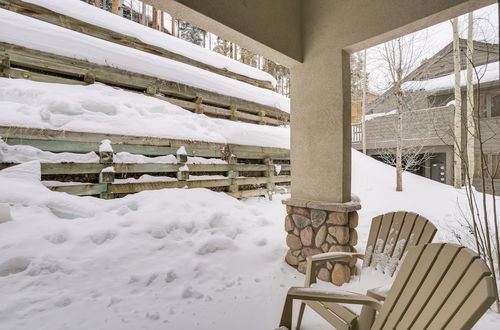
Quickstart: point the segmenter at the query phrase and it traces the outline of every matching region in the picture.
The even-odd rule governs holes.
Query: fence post
[[[204,112],[202,105],[202,101],[203,101],[202,97],[198,96],[195,99],[195,113],[198,114],[203,114]]]
[[[273,159],[269,158],[265,158],[263,163],[267,165],[267,170],[265,171],[265,175],[268,179],[266,186],[267,192],[268,190],[269,199],[272,199],[272,194],[275,190],[275,183],[271,181],[271,178],[275,176],[275,168],[274,164]]]
[[[96,78],[94,73],[90,71],[87,71],[84,76],[84,82],[88,84],[94,84],[95,82],[95,78]]]
[[[154,85],[149,85],[151,86],[147,86],[146,91],[145,90],[146,95],[152,96],[158,93],[158,88]]]
[[[260,119],[259,117],[259,122],[257,122],[261,125],[264,125],[265,124],[265,120],[266,112],[262,110],[263,111],[259,111],[258,116],[259,114]]]
[[[102,169],[99,175],[99,183],[106,184],[106,192],[100,193],[100,198],[105,199],[111,199],[113,198],[113,194],[109,193],[109,185],[113,183],[114,181],[115,175],[114,166],[110,166],[103,169]]]
[[[99,183],[103,183],[106,184],[106,192],[100,193],[100,198],[105,199],[112,199],[114,195],[108,193],[109,189],[109,184],[114,182],[115,174],[113,165],[102,169],[99,175]],[[105,139],[101,141],[99,148],[99,164],[108,164],[112,165],[114,161],[114,153],[111,144],[110,140]]]
[[[237,157],[233,155],[231,155],[228,160],[229,167],[229,171],[227,173],[227,177],[231,179],[231,183],[228,189],[229,192],[234,193],[238,192],[239,188],[236,182],[236,179],[239,175],[239,171],[236,170],[236,166],[238,162]]]
[[[9,68],[10,70],[10,58],[8,54],[6,53],[1,53],[0,56],[0,77],[8,77],[8,73],[6,72]]]
[[[237,107],[233,105],[231,106],[230,107],[231,113],[230,120],[234,120],[234,121],[238,120],[238,118]]]
[[[177,162],[180,166],[177,173],[177,178],[179,182],[179,187],[181,187],[185,186],[185,180],[186,182],[189,178],[189,169],[187,165],[186,164],[188,157],[187,159],[187,154],[186,150],[184,146],[182,146],[177,150],[176,154]]]

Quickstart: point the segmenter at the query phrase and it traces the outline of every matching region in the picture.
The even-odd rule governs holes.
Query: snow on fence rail
[[[101,65],[31,49],[6,43],[0,42],[0,76],[46,82],[55,83],[87,85],[98,82],[138,92],[143,92],[151,96],[164,100],[193,112],[205,114],[209,116],[276,126],[286,124],[289,120],[289,114],[278,109],[241,99],[204,90],[183,84],[107,66]]]
[[[169,188],[207,188],[225,192],[231,196],[239,198],[263,195],[277,191],[287,191],[291,180],[289,158],[289,150],[285,149],[201,142],[134,136],[64,131],[29,128],[0,126],[0,136],[9,145],[20,145],[31,146],[45,151],[79,153],[95,152],[99,154],[99,162],[49,162],[41,162],[42,177],[50,189],[77,195],[97,195],[103,198],[112,198],[142,191]],[[175,163],[162,162],[128,163],[115,161],[114,157],[119,151],[148,156],[175,155]],[[16,165],[18,162],[7,162],[0,159],[0,169]],[[112,149],[100,147],[103,140],[109,140]]]
[[[187,42],[174,37],[120,17],[83,3],[66,1],[53,3],[53,1],[40,2],[31,0],[33,3],[17,0],[0,0],[0,7],[18,13],[101,39],[181,62],[259,87],[273,90],[273,79],[270,75],[267,81],[262,79],[268,75],[259,70]],[[261,79],[254,78],[259,75]]]

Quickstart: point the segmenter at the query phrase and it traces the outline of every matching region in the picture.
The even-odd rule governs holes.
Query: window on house
[[[493,117],[500,116],[500,94],[498,95],[497,95],[492,98],[491,107],[491,116]]]

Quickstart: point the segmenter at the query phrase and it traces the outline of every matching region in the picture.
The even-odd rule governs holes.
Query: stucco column
[[[325,2],[306,2],[304,8],[305,24],[303,28],[304,56],[303,62],[291,68],[291,145],[292,191],[291,199],[283,202],[287,205],[287,215],[285,219],[286,241],[289,248],[285,261],[305,274],[307,257],[324,252],[356,252],[354,247],[357,243],[357,211],[361,206],[359,201],[351,201],[351,143],[350,54],[342,49],[332,36],[332,20],[327,16],[317,13],[330,9],[331,3]],[[355,260],[323,264],[317,276],[321,279],[339,285],[345,284],[356,270],[354,264]],[[310,21],[307,17],[315,17],[315,21]]]
[[[291,159],[293,171],[292,182],[292,199],[308,201],[342,203],[350,201],[351,189],[351,155],[350,102],[350,83],[349,54],[339,49],[313,47],[312,51],[306,55],[303,63],[292,68],[292,79],[291,146]]]

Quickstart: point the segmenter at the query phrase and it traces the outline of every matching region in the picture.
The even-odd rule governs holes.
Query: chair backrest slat
[[[363,263],[363,267],[367,267],[370,265],[374,250],[376,241],[379,233],[381,222],[383,216],[381,215],[372,219],[371,225],[366,247],[365,255]]]
[[[413,212],[398,211],[384,214],[376,217],[372,220],[372,224],[368,240],[363,267],[371,267],[392,276],[405,252],[409,246],[430,242],[436,232],[435,226],[425,218]]]
[[[413,248],[412,253],[407,256],[397,276],[385,301],[382,309],[379,313],[376,320],[371,329],[382,329],[390,313],[394,308],[401,294],[404,290],[420,258],[425,246],[421,245]]]
[[[416,293],[415,297],[402,316],[397,327],[402,328],[410,329],[426,305],[430,300],[439,285],[447,273],[454,259],[460,250],[452,245],[445,245],[440,252],[439,256],[433,266],[428,272],[420,288]]]
[[[387,238],[384,250],[384,254],[392,257],[401,233],[401,229],[403,225],[407,212],[401,211],[394,213],[391,227],[388,238]]]
[[[468,249],[459,249],[456,257],[441,281],[443,284],[436,288],[426,305],[421,312],[418,318],[414,323],[414,327],[423,329],[437,314],[446,300],[450,291],[455,287],[462,277],[465,271],[477,257],[478,256]]]
[[[461,306],[467,299],[477,284],[486,276],[490,274],[489,269],[482,260],[478,258],[473,261],[465,272],[458,284],[451,293],[448,294],[448,298],[439,311],[434,319],[429,324],[430,329],[443,329],[446,325],[456,313]]]
[[[479,319],[483,315],[484,311],[488,309],[496,297],[493,293],[496,289],[493,278],[491,277],[483,277],[474,290],[456,313],[454,318],[446,325],[445,329],[470,329]],[[489,297],[486,300],[485,297]]]
[[[406,247],[407,249],[413,246],[418,245],[423,232],[425,227],[428,222],[428,220],[427,219],[423,217],[418,215],[415,220],[415,223],[411,234],[408,240],[407,246]]]
[[[376,268],[378,263],[380,262],[380,257],[383,253],[387,238],[390,232],[393,219],[395,213],[387,213],[382,216],[380,227],[378,234],[373,251],[373,255],[371,261],[370,266]]]
[[[430,222],[426,219],[424,218],[426,222],[425,226],[419,240],[417,244],[425,244],[431,242],[435,235],[437,231],[436,227]],[[422,218],[424,217],[418,216]]]
[[[395,305],[392,311],[388,317],[384,327],[388,329],[395,329],[399,321],[404,315],[418,293],[423,282],[437,260],[440,252],[443,247],[441,244],[436,244],[428,247],[424,250],[413,271],[406,285],[403,290],[409,294],[403,294],[395,301]]]
[[[409,240],[411,235],[412,235],[416,220],[416,219],[419,215],[412,212],[407,212],[405,215],[404,222],[399,234],[398,241],[402,243],[401,246],[400,251],[397,251],[399,255],[398,258],[401,258],[405,251],[406,251]],[[399,213],[402,211],[398,212]]]
[[[435,243],[415,246],[410,249],[389,293],[371,329],[403,329],[414,328],[421,329],[425,328],[434,329],[455,329],[470,328],[495,300],[497,294],[495,285],[490,272],[484,261],[476,254],[467,248],[445,243]]]

